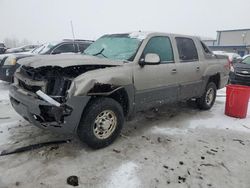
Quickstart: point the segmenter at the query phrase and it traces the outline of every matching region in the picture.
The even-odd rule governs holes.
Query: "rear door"
[[[169,36],[155,36],[150,39],[145,47],[141,57],[142,60],[147,53],[155,53],[159,55],[161,60],[160,64],[154,65],[146,65],[142,67],[138,64],[134,67],[134,83],[136,91],[135,99],[137,110],[140,110],[154,106],[158,103],[159,104],[164,103],[170,101],[175,101],[177,98],[177,91],[178,89],[176,83],[176,68],[174,60],[174,55],[172,45]]]
[[[201,90],[202,82],[202,71],[203,73],[205,67],[200,63],[197,48],[195,44],[195,42],[192,38],[184,37],[175,37],[175,40],[177,48],[179,60],[176,64],[177,73],[178,77],[177,79],[180,86],[180,89],[178,94],[179,98],[179,100],[188,99],[199,95]]]

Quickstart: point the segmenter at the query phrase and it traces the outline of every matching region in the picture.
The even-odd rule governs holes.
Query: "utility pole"
[[[78,52],[79,50],[80,49],[76,50],[75,37],[74,29],[72,20],[70,21],[72,34],[73,38],[73,41],[75,52]],[[78,46],[77,47],[78,49]]]

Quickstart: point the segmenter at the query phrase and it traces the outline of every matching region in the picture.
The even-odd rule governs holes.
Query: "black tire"
[[[120,104],[114,100],[110,98],[101,98],[103,97],[95,99],[89,103],[83,114],[79,124],[77,133],[81,141],[85,142],[88,146],[94,149],[97,149],[105,147],[111,144],[119,135],[123,126],[124,122],[124,117],[123,110]],[[114,129],[109,133],[110,135],[106,138],[98,138],[98,136],[100,137],[104,135],[96,133],[96,132],[101,131],[106,132],[108,130],[104,131],[103,126],[108,126],[102,123],[106,120],[110,122],[111,121],[107,120],[107,115],[106,118],[100,118],[99,124],[103,125],[96,125],[95,120],[103,113],[108,112],[112,113],[111,115],[115,116],[116,122],[116,127],[111,129]],[[109,125],[107,125],[111,127],[113,126]],[[98,128],[98,126],[101,126],[101,127]],[[93,131],[95,130],[94,129],[99,129],[97,130]]]
[[[209,82],[207,86],[204,93],[201,97],[197,99],[197,104],[199,108],[203,110],[207,110],[211,109],[211,108],[213,105],[215,101],[216,97],[217,88],[214,82]],[[213,98],[207,100],[207,96],[209,91],[212,91],[213,93],[211,98]]]

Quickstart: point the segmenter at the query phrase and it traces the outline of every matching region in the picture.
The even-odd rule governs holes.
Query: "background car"
[[[4,57],[0,63],[0,79],[8,82],[12,82],[13,80],[13,76],[16,70],[20,65],[18,64],[18,60],[24,58],[36,55],[50,55],[66,53],[82,53],[89,45],[93,43],[93,41],[87,40],[76,40],[64,39],[64,40],[57,42],[52,42],[44,44],[37,48],[31,51],[32,52],[20,53],[12,54],[6,57]]]
[[[24,45],[26,46],[22,46],[17,48],[11,48],[6,50],[5,53],[13,53],[26,52],[30,51],[38,47],[40,45]]]
[[[219,55],[224,55],[228,57],[230,64],[231,65],[238,62],[238,60],[242,60],[241,56],[239,54],[235,53],[228,52],[224,51],[213,51],[214,54]]]
[[[0,54],[1,54],[5,53],[6,49],[5,44],[4,43],[0,43]]]
[[[232,65],[231,70],[229,76],[230,76],[229,79],[231,84],[239,84],[246,85],[250,86],[250,55],[246,55],[241,62],[233,64],[233,67]]]

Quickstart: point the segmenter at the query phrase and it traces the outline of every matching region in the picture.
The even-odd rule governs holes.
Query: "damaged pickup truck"
[[[216,90],[224,87],[228,81],[229,63],[226,58],[215,55],[196,37],[174,34],[135,32],[133,33],[104,35],[91,45],[80,55],[37,56],[24,59],[19,63],[23,65],[15,73],[14,83],[10,88],[10,99],[13,107],[21,116],[31,123],[41,128],[53,130],[57,132],[77,134],[82,141],[93,148],[102,148],[112,143],[118,136],[123,126],[125,118],[133,116],[136,112],[167,103],[191,99],[196,99],[199,108],[206,110],[213,106],[216,96]]]

